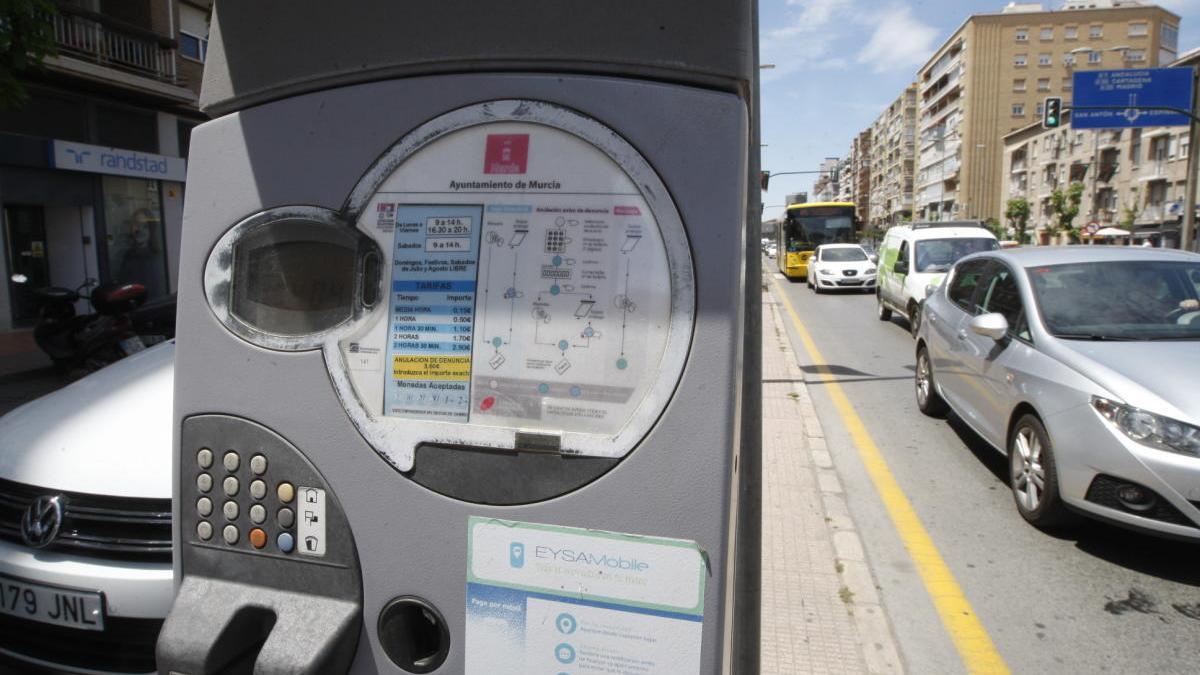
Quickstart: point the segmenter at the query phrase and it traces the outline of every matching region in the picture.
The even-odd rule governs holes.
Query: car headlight
[[[867,276],[871,276],[876,274],[877,270],[875,267],[870,267],[865,270],[865,275]]]
[[[1092,404],[1094,409],[1131,439],[1152,447],[1176,453],[1200,457],[1200,431],[1198,427],[1099,397],[1092,396]]]
[[[818,272],[819,274],[827,276],[834,276],[835,272],[829,269],[819,269]]]

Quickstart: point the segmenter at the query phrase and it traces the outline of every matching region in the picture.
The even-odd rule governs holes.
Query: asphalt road
[[[935,420],[920,415],[913,398],[914,344],[902,319],[879,322],[873,295],[814,294],[802,283],[789,283],[776,275],[775,288],[782,288],[859,416],[1008,667],[1015,673],[1193,673],[1200,670],[1200,546],[1158,539],[1086,520],[1069,532],[1054,537],[1029,526],[1017,514],[1005,476],[1005,459],[955,419]],[[963,673],[964,666],[862,463],[825,384],[812,377],[808,384],[909,671],[913,673]],[[806,373],[818,373],[785,313],[795,350]],[[763,268],[774,270],[772,259]]]

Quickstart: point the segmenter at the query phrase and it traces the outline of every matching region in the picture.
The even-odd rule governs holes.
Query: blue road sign
[[[1187,126],[1191,121],[1187,115],[1170,111],[1138,109],[1157,106],[1191,110],[1193,94],[1193,68],[1169,68],[1081,71],[1074,74],[1070,125],[1076,129],[1157,127],[1162,126]],[[1090,109],[1094,107],[1107,108],[1102,110]]]

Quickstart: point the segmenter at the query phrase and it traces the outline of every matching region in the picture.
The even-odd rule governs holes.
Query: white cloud
[[[922,22],[913,16],[910,8],[906,6],[896,6],[876,14],[872,20],[875,25],[873,34],[859,53],[857,59],[858,63],[868,65],[877,73],[917,67],[929,59],[936,47],[938,32],[936,28]]]
[[[855,0],[788,0],[789,11],[786,22],[780,26],[766,29],[762,35],[760,48],[762,63],[775,63],[776,69],[764,72],[764,79],[769,80],[777,79],[802,70],[845,68],[848,64],[846,59],[832,56],[836,43],[847,34],[848,24],[856,14]]]

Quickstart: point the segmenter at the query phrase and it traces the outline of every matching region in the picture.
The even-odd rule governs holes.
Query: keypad
[[[219,540],[228,546],[287,555],[294,553],[296,548],[296,512],[287,506],[295,502],[297,495],[295,484],[290,480],[271,481],[267,475],[270,464],[267,455],[261,452],[243,455],[238,449],[230,448],[218,457],[208,446],[196,450],[196,488],[201,494],[196,501],[196,514],[201,519],[196,526],[196,537],[202,542],[210,542],[219,531]],[[216,509],[214,499],[221,505],[218,518],[223,517],[225,524],[216,526],[209,520]],[[209,496],[218,480],[225,499]],[[270,513],[275,513],[274,522],[269,522]],[[274,495],[270,488],[271,483],[276,485]],[[218,474],[216,479],[211,471],[215,468]],[[250,458],[243,462],[243,456]]]

